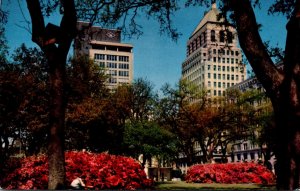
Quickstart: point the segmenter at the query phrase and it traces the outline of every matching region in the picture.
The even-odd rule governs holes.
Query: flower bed
[[[266,185],[275,183],[275,178],[274,174],[265,167],[261,165],[254,163],[227,163],[225,164],[213,164],[195,165],[189,168],[186,177],[186,182],[203,183],[226,183],[230,184],[245,183],[249,183],[264,184]]]
[[[93,186],[94,189],[133,189],[146,188],[152,186],[152,181],[146,178],[146,175],[140,164],[132,158],[125,157],[106,154],[104,153],[100,154],[96,154],[85,152],[72,152],[65,152],[66,172],[66,185],[70,185],[71,181],[78,176],[85,175],[86,177],[84,181],[86,185]],[[8,165],[10,169],[6,169],[7,173],[5,177],[0,180],[1,186],[6,189],[47,189],[48,181],[48,164],[46,156],[42,155],[43,156],[29,157],[21,160],[17,168],[11,170],[12,166]]]

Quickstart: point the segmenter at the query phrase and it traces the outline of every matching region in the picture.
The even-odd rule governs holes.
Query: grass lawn
[[[187,190],[191,189],[204,190],[276,190],[275,187],[276,186],[266,186],[254,184],[219,184],[215,183],[211,184],[189,183],[187,183],[183,181],[168,181],[166,182],[157,182],[155,186],[155,189],[158,190]]]

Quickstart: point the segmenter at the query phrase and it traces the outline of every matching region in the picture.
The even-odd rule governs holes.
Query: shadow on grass
[[[187,183],[183,181],[176,181],[170,182],[172,181],[169,181],[165,182],[156,182],[155,185],[155,189],[158,190],[270,190],[274,191],[276,190],[275,185],[267,185],[249,184],[220,184],[214,183],[210,184],[194,183]]]

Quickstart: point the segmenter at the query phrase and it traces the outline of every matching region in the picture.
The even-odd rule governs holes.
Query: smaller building
[[[82,55],[87,55],[98,64],[108,77],[106,84],[108,88],[112,89],[121,84],[130,84],[133,79],[133,47],[131,44],[121,43],[121,30],[115,29],[106,29],[99,27],[95,26],[91,26],[90,23],[84,22],[78,22],[77,26],[78,30],[78,35],[75,40],[74,47],[74,52],[75,56]]]

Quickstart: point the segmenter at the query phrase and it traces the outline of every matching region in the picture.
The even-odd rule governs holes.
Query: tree
[[[151,162],[151,157],[156,157],[157,159],[162,158],[165,160],[173,158],[177,153],[177,147],[176,149],[177,143],[175,137],[175,135],[163,128],[159,126],[155,122],[151,121],[137,121],[131,122],[126,124],[124,134],[124,144],[128,149],[128,154],[138,159],[139,155],[143,154],[143,159],[142,166],[145,166],[146,161],[148,158]]]
[[[129,24],[125,22],[124,26],[128,26],[131,35],[139,32],[140,26],[134,21],[140,10],[148,16],[155,18],[161,25],[161,31],[167,28],[166,32],[175,40],[178,36],[177,31],[173,28],[171,20],[172,13],[178,9],[178,2],[174,0],[156,1],[158,0],[138,1],[76,1],[76,10],[74,0],[49,1],[45,0],[41,0],[43,6],[42,7],[39,0],[26,0],[32,21],[32,40],[37,43],[46,54],[50,68],[50,84],[52,97],[51,101],[50,122],[49,167],[49,188],[53,189],[63,185],[64,179],[63,149],[64,121],[65,106],[64,101],[64,91],[65,77],[64,79],[66,58],[70,45],[76,34],[76,21],[77,15],[85,20],[96,21],[102,23],[116,24],[120,18],[126,19],[131,16]],[[258,27],[250,0],[229,0],[224,2],[224,11],[229,10],[233,12],[233,19],[236,24],[240,43],[243,50],[257,77],[262,84],[271,100],[274,110],[276,120],[277,142],[282,144],[276,146],[276,156],[278,161],[279,173],[277,184],[278,189],[291,189],[299,187],[300,165],[299,159],[300,152],[299,135],[300,137],[299,94],[298,87],[299,81],[298,76],[299,68],[299,29],[299,22],[300,0],[284,0],[276,1],[271,11],[280,11],[291,16],[287,28],[288,32],[284,60],[284,71],[280,72],[274,65],[270,57],[267,52],[258,32]],[[63,16],[62,21],[59,27],[49,24],[45,27],[42,10],[49,14],[53,11],[53,8],[59,8]],[[207,0],[189,0],[186,4],[202,4]]]
[[[205,136],[203,132],[203,128],[207,123],[207,122],[210,117],[208,113],[202,112],[205,110],[207,102],[206,97],[206,92],[203,90],[199,90],[195,85],[191,84],[184,80],[181,80],[175,88],[171,88],[167,83],[162,89],[164,96],[158,103],[156,109],[155,116],[160,125],[167,129],[175,134],[178,140],[179,144],[179,151],[183,153],[186,157],[186,161],[189,166],[195,163],[201,161],[195,157],[199,152],[194,149],[196,141],[198,141],[202,138],[201,142],[204,142]],[[191,104],[191,100],[195,102],[194,104]]]
[[[278,165],[277,189],[288,189],[292,190],[300,186],[300,145],[299,141],[300,131],[300,121],[299,88],[300,82],[298,77],[299,75],[300,30],[299,26],[300,20],[300,0],[290,1],[277,1],[271,9],[271,11],[280,11],[289,14],[289,20],[287,24],[287,35],[284,60],[283,59],[284,68],[282,72],[275,66],[264,45],[259,34],[254,12],[250,0],[238,1],[240,0],[230,0],[227,5],[233,13],[233,19],[237,28],[240,44],[259,81],[260,81],[265,89],[268,96],[271,100],[276,121],[276,146],[275,153]]]
[[[51,100],[50,98],[49,135],[48,157],[49,161],[49,189],[62,189],[65,181],[64,156],[64,124],[66,103],[65,102],[65,94],[64,90],[66,81],[65,76],[65,72],[66,60],[72,41],[75,37],[77,32],[76,27],[77,16],[82,19],[93,22],[97,21],[103,24],[116,24],[121,17],[125,20],[131,15],[129,27],[130,34],[139,33],[139,25],[135,24],[135,19],[139,10],[150,16],[156,17],[161,24],[161,31],[167,31],[174,39],[178,36],[175,30],[173,30],[169,22],[166,23],[165,20],[170,21],[170,11],[175,9],[175,2],[165,1],[162,2],[154,0],[148,1],[89,1],[59,0],[54,1],[40,0],[27,0],[27,6],[30,14],[32,27],[32,41],[36,43],[42,50],[45,54],[49,65],[49,77]],[[62,16],[60,26],[56,26],[50,23],[45,26],[44,16],[53,13],[57,8]]]

